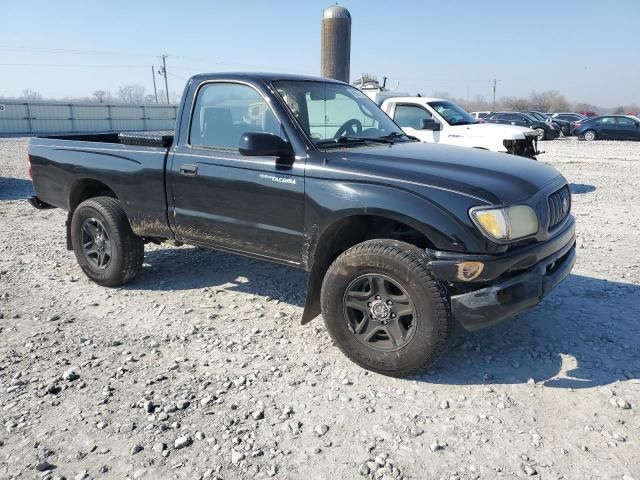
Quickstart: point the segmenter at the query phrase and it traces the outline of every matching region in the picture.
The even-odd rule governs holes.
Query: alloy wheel
[[[409,343],[415,334],[417,317],[414,303],[404,288],[397,282],[386,276],[378,274],[366,274],[357,278],[350,283],[345,292],[343,301],[345,318],[349,328],[358,341],[371,348],[383,351],[392,351],[397,350]]]
[[[106,269],[111,261],[112,255],[112,247],[110,238],[105,227],[101,221],[95,218],[88,218],[82,223],[81,230],[82,251],[90,263],[95,267],[99,269]]]

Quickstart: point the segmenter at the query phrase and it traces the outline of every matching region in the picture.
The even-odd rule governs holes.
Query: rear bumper
[[[575,242],[566,252],[562,251],[549,257],[525,272],[491,286],[467,293],[451,297],[452,316],[467,330],[476,330],[499,322],[522,311],[537,305],[555,287],[570,274],[576,259]]]

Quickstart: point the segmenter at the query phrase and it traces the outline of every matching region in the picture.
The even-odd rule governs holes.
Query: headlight
[[[473,221],[481,230],[486,235],[491,239],[500,242],[507,242],[535,234],[538,230],[538,221],[536,213],[531,207],[524,205],[497,208],[493,207],[486,208],[482,207],[476,207],[471,209],[469,213]]]

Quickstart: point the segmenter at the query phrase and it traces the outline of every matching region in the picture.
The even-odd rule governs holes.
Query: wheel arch
[[[103,182],[92,178],[82,178],[76,180],[72,185],[69,191],[68,202],[69,212],[72,214],[79,204],[88,199],[100,196],[106,196],[118,199],[118,197],[112,188]]]
[[[317,235],[306,261],[309,271],[309,275],[306,299],[302,321],[303,325],[320,315],[320,290],[325,273],[333,261],[343,252],[359,243],[376,238],[393,239],[404,241],[423,249],[434,249],[436,242],[434,237],[440,235],[436,230],[417,221],[409,216],[393,212],[387,212],[380,210],[369,212],[352,212],[346,213],[331,223]]]
[[[71,235],[71,225],[74,213],[76,209],[83,201],[100,196],[104,196],[118,199],[116,193],[106,184],[98,180],[91,178],[82,178],[74,181],[69,191],[68,200],[68,205],[67,218],[65,222],[66,238],[66,247],[69,252],[73,250]]]

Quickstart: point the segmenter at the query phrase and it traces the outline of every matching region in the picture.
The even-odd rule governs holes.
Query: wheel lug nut
[[[393,305],[393,302],[390,300],[388,300],[387,303],[389,305]]]
[[[378,295],[377,294],[375,298],[377,299],[375,300],[379,300],[382,298]]]

